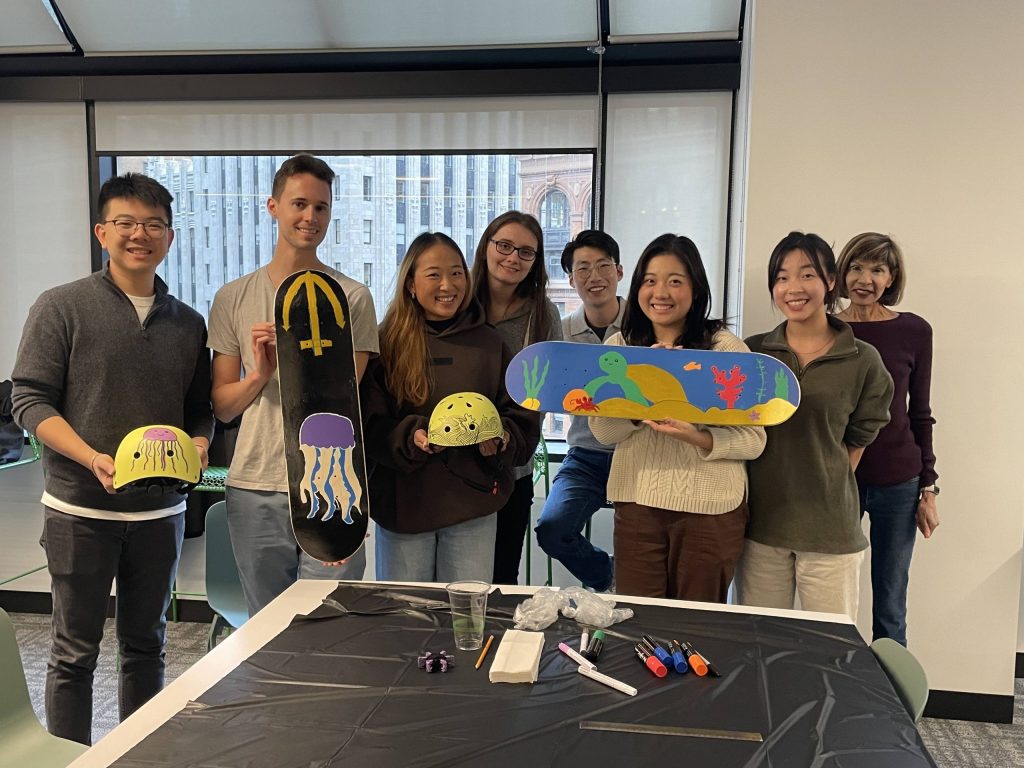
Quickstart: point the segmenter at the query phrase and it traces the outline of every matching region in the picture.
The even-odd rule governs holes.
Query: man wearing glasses
[[[606,488],[611,465],[613,447],[598,442],[591,432],[586,417],[573,417],[568,434],[568,452],[554,481],[535,530],[539,544],[546,554],[558,560],[587,587],[599,591],[607,591],[612,587],[613,575],[611,557],[581,534],[594,512],[606,504]],[[623,276],[618,245],[612,237],[597,230],[583,230],[563,250],[561,265],[583,303],[576,311],[562,319],[563,336],[566,341],[598,344],[620,330],[625,302],[615,291]]]
[[[204,466],[214,423],[210,401],[210,363],[203,317],[174,297],[156,273],[172,242],[170,193],[152,178],[132,173],[109,179],[100,189],[95,235],[110,257],[104,269],[85,278],[44,292],[30,310],[15,363],[12,397],[16,421],[44,442],[44,525],[41,540],[47,558],[53,602],[51,655],[46,678],[45,701],[47,728],[57,736],[87,744],[91,743],[92,685],[112,582],[117,581],[117,634],[119,646],[119,706],[122,720],[161,690],[164,680],[165,619],[184,532],[185,495],[171,489],[127,487],[114,494],[114,455],[123,437],[138,427],[156,424],[176,426],[192,437]]]

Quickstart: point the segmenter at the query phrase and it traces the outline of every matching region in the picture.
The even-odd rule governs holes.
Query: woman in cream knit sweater
[[[706,427],[675,420],[632,422],[622,419],[591,417],[590,425],[597,440],[615,446],[607,493],[615,508],[614,544],[616,592],[623,594],[717,602],[724,602],[742,549],[748,516],[745,461],[759,457],[766,443],[763,427]],[[655,239],[643,252],[632,278],[621,333],[608,338],[606,344],[748,352],[745,343],[725,329],[723,321],[709,319],[710,288],[697,247],[686,237],[667,234]]]

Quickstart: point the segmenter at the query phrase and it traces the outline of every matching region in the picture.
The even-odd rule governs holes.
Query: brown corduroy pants
[[[724,603],[744,544],[744,535],[749,516],[748,506],[745,499],[735,510],[722,514],[702,514],[672,511],[629,502],[615,502],[614,531],[615,591],[620,594]]]

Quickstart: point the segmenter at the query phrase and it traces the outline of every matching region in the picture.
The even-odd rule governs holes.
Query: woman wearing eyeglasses
[[[395,293],[380,329],[380,357],[370,361],[360,392],[367,456],[375,465],[370,478],[371,514],[376,523],[376,578],[385,580],[420,581],[488,580],[492,575],[496,512],[506,502],[513,487],[512,465],[529,460],[539,437],[537,417],[514,404],[504,388],[504,372],[512,356],[494,329],[488,326],[481,306],[471,295],[465,260],[458,246],[443,233],[423,233],[411,243],[398,270]],[[504,434],[474,446],[444,448],[428,442],[428,423],[434,407],[446,396],[471,391],[488,398],[497,408]]]
[[[544,264],[543,235],[539,222],[531,215],[516,211],[509,211],[494,219],[483,232],[476,250],[472,273],[473,294],[483,307],[488,322],[493,325],[514,355],[527,345],[541,341],[562,339],[560,316],[557,309],[545,294],[548,280]],[[532,461],[515,469],[515,487],[509,502],[498,512],[493,583],[516,584],[524,540],[529,523],[533,499]]]

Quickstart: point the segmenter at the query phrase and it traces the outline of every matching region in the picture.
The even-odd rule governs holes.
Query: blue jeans
[[[610,556],[585,538],[582,533],[586,524],[597,510],[607,504],[607,485],[613,453],[573,447],[568,452],[554,481],[535,529],[539,545],[546,554],[558,560],[578,579],[586,586],[599,591],[605,590],[611,585],[613,576]]]
[[[366,565],[365,547],[360,547],[343,566],[326,566],[306,554],[299,548],[292,530],[288,494],[284,492],[262,491],[235,488],[230,486],[226,488],[227,519],[232,548],[238,567],[240,579],[250,616],[254,615],[298,579],[362,580]]]
[[[116,580],[116,626],[119,654],[118,704],[121,721],[162,690],[164,681],[165,614],[169,604],[184,532],[184,513],[151,520],[127,522],[79,517],[44,507],[44,529],[40,542],[45,549],[53,599],[52,644],[45,685],[46,726],[53,735],[90,745],[93,705],[93,681],[112,583]]]
[[[906,602],[910,565],[917,532],[916,517],[919,494],[918,478],[892,486],[865,486],[860,489],[860,508],[869,515],[870,523],[873,639],[890,638],[903,645],[907,646]]]
[[[492,577],[497,515],[493,513],[486,516],[432,531],[413,534],[396,533],[376,525],[376,576],[378,580],[404,581],[449,582],[463,580],[478,580],[488,582]]]

